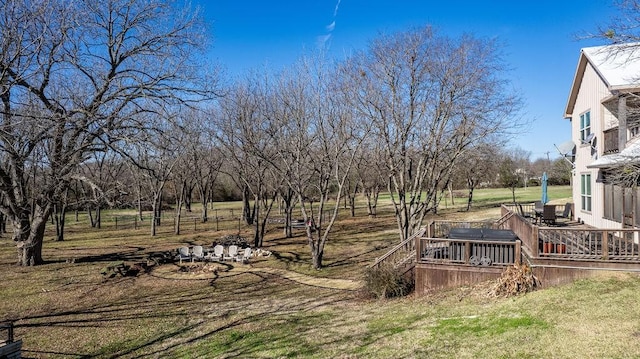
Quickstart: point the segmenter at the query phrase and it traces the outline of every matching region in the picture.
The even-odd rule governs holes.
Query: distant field
[[[364,268],[398,241],[388,201],[383,200],[378,218],[367,218],[362,203],[354,219],[344,211],[327,245],[323,271],[311,269],[308,246],[301,230],[292,238],[284,238],[280,226],[271,225],[264,248],[272,252],[270,257],[254,258],[249,265],[228,263],[217,268],[163,264],[137,276],[108,278],[100,274],[108,264],[120,261],[132,264],[146,262],[147,257],[173,252],[179,245],[208,244],[226,234],[237,234],[238,227],[187,229],[179,236],[173,235],[169,220],[163,223],[157,237],[151,238],[146,226],[139,229],[89,228],[81,217],[79,222],[71,221],[66,242],[45,241],[44,254],[48,264],[31,268],[16,267],[14,243],[6,235],[0,239],[0,320],[15,320],[17,338],[24,340],[24,358],[484,358],[640,358],[640,277],[625,274],[578,281],[571,285],[542,290],[512,299],[490,297],[491,282],[428,295],[381,301],[365,299],[359,290]],[[509,190],[477,190],[477,210],[470,213],[459,210],[464,198],[440,212],[439,217],[492,218],[500,202],[511,202]],[[569,187],[549,187],[550,199],[563,203],[571,197]],[[526,202],[538,200],[540,187],[517,190],[518,201]],[[239,203],[214,204],[214,208],[239,211]],[[240,234],[249,237],[252,229],[241,223]]]

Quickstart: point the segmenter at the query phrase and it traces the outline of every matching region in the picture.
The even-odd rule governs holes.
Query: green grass
[[[158,237],[150,238],[148,228],[136,230],[92,229],[81,223],[70,222],[67,240],[63,242],[46,241],[44,247],[45,265],[32,268],[15,267],[15,244],[6,236],[0,239],[0,320],[16,320],[16,338],[23,339],[23,357],[34,358],[346,358],[640,358],[640,277],[626,274],[577,281],[570,285],[545,289],[511,299],[489,297],[487,283],[432,294],[382,301],[364,299],[358,291],[342,290],[325,285],[331,279],[361,280],[364,268],[397,242],[394,219],[388,214],[388,203],[381,203],[385,213],[374,219],[366,217],[361,206],[355,219],[343,213],[327,245],[324,270],[318,271],[311,269],[307,243],[300,232],[293,238],[283,238],[279,227],[270,228],[264,246],[275,254],[271,257],[254,259],[249,267],[236,264],[217,274],[180,273],[175,264],[166,264],[138,277],[106,278],[99,273],[107,264],[119,260],[131,263],[143,260],[148,254],[170,251],[183,244],[206,244],[235,230],[186,230],[179,236],[172,235],[172,228],[161,226]],[[462,204],[442,211],[440,217],[457,216],[493,217],[497,205],[511,195],[508,190],[491,189],[477,191],[478,209],[471,213],[461,212]],[[551,200],[565,202],[570,196],[569,187],[549,188]],[[518,191],[519,201],[535,201],[539,194],[539,187]],[[281,273],[294,273],[307,277],[304,283]],[[242,233],[249,236],[251,228],[241,227]]]

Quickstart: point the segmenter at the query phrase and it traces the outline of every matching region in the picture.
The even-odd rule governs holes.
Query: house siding
[[[606,108],[601,103],[603,99],[611,95],[604,81],[589,63],[587,63],[571,117],[572,125],[572,138],[577,147],[576,154],[575,168],[573,172],[573,198],[575,205],[575,217],[586,224],[597,227],[606,227],[611,228],[620,227],[620,223],[603,219],[604,188],[603,184],[596,182],[599,170],[586,168],[589,164],[602,155],[603,130],[617,126],[617,122]],[[591,133],[595,133],[596,145],[595,155],[592,155],[591,145],[582,143],[580,139],[580,115],[590,110],[591,128]],[[591,212],[582,210],[581,189],[581,178],[582,174],[591,174]]]

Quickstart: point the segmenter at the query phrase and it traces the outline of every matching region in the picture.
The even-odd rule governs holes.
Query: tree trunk
[[[186,187],[186,183],[183,181],[181,184],[181,188],[175,193],[176,201],[176,206],[174,224],[174,234],[179,236],[180,232],[181,210],[184,202],[187,196],[185,196],[187,190]]]
[[[157,233],[157,228],[160,224],[160,219],[161,211],[160,213],[161,199],[161,194],[162,193],[158,192],[154,194],[152,202],[152,209],[151,232],[151,236],[155,236]]]
[[[138,193],[137,204],[138,214],[140,221],[143,221],[143,217],[142,198],[142,185],[138,184]]]
[[[293,217],[293,210],[294,192],[289,188],[286,193],[282,194],[281,195],[283,201],[285,206],[284,211],[285,217],[284,230],[284,234],[286,238],[292,238],[293,236],[292,230],[291,226]]]
[[[184,186],[184,190],[185,192],[184,199],[185,211],[191,213],[192,211],[192,201],[193,187],[185,185],[187,184],[185,182]]]
[[[245,186],[243,190],[243,219],[246,221],[247,225],[253,225],[254,221],[254,217],[256,210],[256,206],[255,202],[254,205],[253,210],[251,207],[249,197],[250,196],[248,187]]]
[[[43,210],[39,206],[35,206],[31,223],[28,219],[28,214],[23,213],[21,219],[13,221],[14,227],[13,239],[17,242],[18,258],[18,264],[24,266],[31,266],[38,265],[43,263],[42,256],[42,248],[46,224],[52,207],[48,206]]]
[[[66,209],[67,205],[64,201],[62,203],[54,206],[54,217],[56,228],[56,241],[64,241],[64,230],[66,219]]]
[[[380,191],[378,186],[374,186],[376,187],[366,188],[364,192],[367,200],[367,208],[368,216],[372,217],[376,217],[377,213],[377,202],[379,197],[379,193]]]
[[[0,212],[0,237],[2,237],[2,234],[6,233],[6,223],[7,219],[6,215]]]
[[[320,244],[315,242],[313,238],[313,234],[311,231],[311,227],[307,227],[308,234],[309,238],[309,242],[312,256],[312,265],[314,269],[318,270],[322,269],[323,263],[322,265],[323,255],[323,248]],[[320,231],[316,231],[318,237],[321,237]]]
[[[470,210],[472,206],[473,195],[474,189],[475,188],[471,187],[470,186],[468,196],[467,211],[471,211]]]
[[[199,186],[200,190],[200,195],[202,203],[202,213],[201,220],[204,224],[208,221],[208,211],[209,195],[209,191],[208,186]]]
[[[467,211],[470,211],[472,204],[473,197],[473,193],[475,188],[475,181],[474,181],[470,179],[467,180],[468,186],[468,196]]]
[[[349,195],[349,202],[351,217],[355,217],[355,196]]]

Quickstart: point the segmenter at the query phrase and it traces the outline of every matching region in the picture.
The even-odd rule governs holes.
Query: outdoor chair
[[[549,225],[556,224],[556,218],[555,205],[544,205],[543,210],[541,221]]]
[[[543,206],[544,206],[542,202],[543,201],[535,201],[534,204],[534,208],[537,210],[541,211],[543,210]]]
[[[238,249],[237,245],[230,245],[228,248],[227,255],[226,255],[222,258],[225,260],[230,260],[232,261],[236,259],[237,258],[238,250]]]
[[[223,260],[224,247],[222,245],[218,244],[219,245],[214,246],[213,251],[208,254],[207,259],[208,260],[215,261],[219,261]]]
[[[564,207],[564,211],[561,214],[557,215],[557,216],[561,218],[570,219],[571,217],[572,204],[568,202],[567,202]]]
[[[235,261],[244,263],[248,263],[249,260],[251,256],[252,250],[250,247],[246,247],[248,248],[245,248],[242,256],[236,256]]]
[[[192,261],[197,260],[204,260],[204,251],[202,246],[198,245],[197,245],[192,248],[192,251],[191,256]]]
[[[176,256],[179,260],[180,264],[182,264],[182,261],[185,260],[190,259],[192,262],[193,260],[188,247],[183,247],[185,246],[178,248],[178,255]]]
[[[517,202],[517,207],[519,214],[519,215],[527,220],[532,220],[533,222],[537,222],[537,218],[534,216],[528,213],[524,212],[523,207],[522,209],[522,204],[518,203]]]

